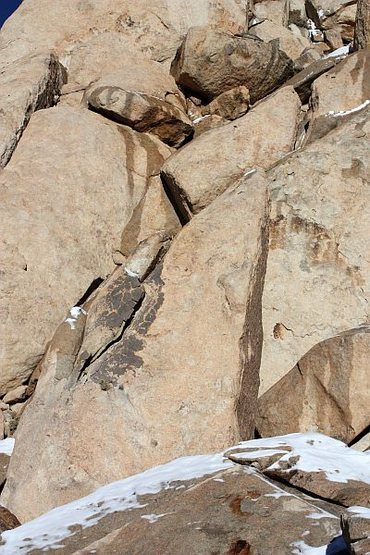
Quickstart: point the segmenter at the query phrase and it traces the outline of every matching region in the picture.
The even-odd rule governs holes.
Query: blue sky
[[[4,22],[17,8],[20,4],[21,4],[22,0],[0,0],[0,27],[2,26]]]

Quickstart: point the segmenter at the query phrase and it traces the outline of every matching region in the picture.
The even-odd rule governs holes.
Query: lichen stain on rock
[[[137,372],[143,366],[143,361],[139,354],[143,347],[143,340],[156,317],[157,311],[163,303],[164,296],[161,290],[163,285],[161,274],[163,263],[162,261],[153,271],[144,284],[150,292],[146,294],[143,303],[126,332],[123,335],[122,339],[113,346],[91,369],[90,379],[95,382],[98,383],[107,378],[117,384],[119,378],[124,377],[130,379],[134,378]]]

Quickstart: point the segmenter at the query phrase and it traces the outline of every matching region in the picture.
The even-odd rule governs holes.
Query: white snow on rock
[[[359,111],[365,108],[370,104],[370,100],[365,100],[363,103],[349,110],[336,112],[335,111],[331,111],[324,115],[327,117],[329,116],[340,117],[346,116],[348,115]]]
[[[326,553],[327,545],[322,546],[318,547],[312,547],[306,544],[302,541],[299,541],[292,545],[293,549],[292,554],[295,555],[325,555]]]
[[[360,506],[352,506],[347,509],[348,512],[353,513],[354,516],[359,516],[363,518],[370,519],[370,508],[368,508]]]
[[[350,44],[348,44],[337,49],[328,54],[323,56],[323,58],[338,57],[344,57],[348,55],[349,54]]]
[[[0,440],[0,453],[5,454],[9,456],[11,456],[14,449],[15,443],[15,439],[10,437],[3,440]]]
[[[3,543],[0,547],[0,555],[21,554],[29,553],[33,549],[53,549],[63,545],[63,540],[74,533],[71,528],[76,526],[89,527],[94,525],[102,518],[111,513],[144,506],[138,496],[157,493],[165,489],[178,489],[185,486],[178,483],[217,473],[236,466],[222,453],[217,454],[183,457],[166,464],[152,468],[144,472],[100,488],[90,495],[55,509],[15,529],[4,532],[1,537]],[[254,458],[258,452],[261,457],[261,449],[265,456],[277,453],[282,461],[292,457],[297,457],[295,468],[308,471],[324,471],[329,480],[344,482],[351,479],[363,481],[370,484],[370,454],[354,451],[341,442],[321,434],[320,433],[293,434],[264,439],[246,441],[227,451],[229,455],[235,449],[242,449],[243,453],[233,453],[233,459],[240,458],[241,462]],[[301,541],[292,544],[292,553],[307,555],[320,555],[325,553],[326,547],[310,547]],[[312,512],[307,518],[337,518],[313,505]],[[370,514],[370,509],[359,507],[353,507],[348,510],[355,514]],[[166,514],[148,514],[141,517],[154,523]],[[290,494],[275,485],[275,492],[267,495],[277,497]],[[0,443],[8,445],[9,452],[15,441],[11,438]],[[259,474],[259,478],[271,484],[266,478]],[[215,476],[214,480],[220,480],[220,476]],[[253,468],[247,472],[256,472]]]
[[[70,317],[66,318],[65,322],[69,324],[72,330],[73,329],[74,331],[76,323],[81,314],[82,314],[86,315],[86,311],[81,307],[77,306],[75,306],[70,309]]]
[[[74,533],[69,528],[78,525],[89,527],[95,525],[101,518],[113,512],[142,507],[137,496],[147,494],[155,494],[162,490],[173,488],[172,483],[179,481],[186,481],[231,468],[235,465],[230,461],[224,458],[223,454],[183,457],[166,464],[152,468],[140,474],[112,483],[97,490],[88,496],[54,509],[32,521],[28,522],[17,528],[4,532],[1,539],[6,543],[0,546],[0,554],[9,555],[13,553],[19,555],[27,553],[32,549],[40,549],[63,546],[63,539]],[[159,517],[164,515],[155,515]]]
[[[227,452],[236,462],[251,461],[259,457],[271,456],[277,454],[281,456],[278,461],[272,463],[269,469],[280,469],[280,464],[291,459],[298,458],[294,464],[289,465],[289,471],[295,469],[307,472],[324,472],[328,480],[336,482],[345,483],[349,480],[361,481],[370,484],[370,454],[353,450],[340,441],[315,432],[306,432],[242,442],[235,448],[240,449],[248,449],[248,451],[232,452],[232,449]]]

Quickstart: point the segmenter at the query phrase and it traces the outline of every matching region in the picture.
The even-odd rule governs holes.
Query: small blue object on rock
[[[342,535],[334,538],[331,541],[327,547],[326,551],[326,555],[351,555],[351,554],[348,548]]]

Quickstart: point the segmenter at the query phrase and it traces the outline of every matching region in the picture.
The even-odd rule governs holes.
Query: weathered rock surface
[[[213,100],[207,105],[202,108],[202,115],[217,115],[228,120],[234,120],[244,115],[248,111],[250,104],[250,97],[248,89],[243,86],[239,86],[222,93]]]
[[[238,178],[255,167],[268,167],[294,149],[301,104],[297,95],[292,88],[284,88],[259,104],[244,116],[234,122],[215,129],[201,135],[180,151],[174,154],[163,166],[162,175],[174,204],[178,206],[185,221],[208,205]]]
[[[370,425],[370,392],[368,386],[368,363],[370,356],[370,328],[366,330],[354,330],[323,342],[312,348],[297,364],[293,369],[259,399],[259,416],[257,420],[258,431],[264,437],[295,432],[318,431],[339,439],[347,443],[351,441]]]
[[[1,115],[0,138],[0,167],[4,167],[8,162],[32,114],[36,110],[53,106],[58,99],[62,85],[65,79],[65,74],[55,55],[51,54],[40,54],[32,56],[25,57],[6,67],[0,67],[0,111]],[[0,64],[4,60],[0,59]]]
[[[290,79],[284,85],[293,87],[299,96],[303,104],[307,103],[310,99],[312,82],[326,72],[335,66],[336,60],[335,58],[325,58],[313,62]]]
[[[137,554],[142,553],[155,554],[159,553],[184,555],[188,553],[222,553],[246,555],[250,553],[292,553],[328,544],[332,537],[339,534],[339,520],[333,513],[321,509],[309,498],[304,499],[286,491],[254,470],[224,461],[222,455],[187,457],[150,470],[143,474],[113,483],[74,503],[60,508],[34,521],[27,523],[17,530],[2,535],[1,555],[26,549],[28,554],[35,555],[50,550],[67,555],[71,554],[104,553]]]
[[[370,510],[362,507],[352,507],[353,512],[341,516],[341,526],[346,544],[352,555],[368,555],[370,548]]]
[[[120,248],[120,252],[125,256],[129,256],[140,242],[157,233],[162,233],[166,236],[171,237],[175,236],[181,228],[181,225],[175,211],[166,194],[159,176],[156,176],[149,179],[147,191],[135,208],[130,220],[124,229]]]
[[[354,49],[357,50],[367,48],[370,44],[370,4],[369,0],[359,0],[357,3],[357,8],[355,24],[354,43]]]
[[[311,432],[304,434],[293,434],[243,442],[225,453],[231,460],[243,464],[252,464],[268,476],[282,481],[307,492],[347,507],[354,505],[368,507],[370,503],[370,476],[369,467],[370,455],[352,450],[341,442],[321,434]]]
[[[119,88],[113,87],[97,88],[89,97],[89,106],[103,115],[119,123],[126,125],[140,132],[148,132],[156,135],[159,139],[173,147],[180,147],[193,133],[191,122],[183,112],[169,103],[160,101],[154,97],[148,95],[129,92]]]
[[[0,175],[1,199],[1,266],[3,274],[1,281],[1,336],[2,340],[0,393],[4,394],[24,382],[29,376],[45,350],[46,344],[68,308],[74,305],[96,278],[106,276],[113,268],[112,252],[120,247],[122,230],[146,191],[150,176],[157,174],[161,165],[171,151],[154,138],[106,123],[103,118],[87,111],[64,107],[57,107],[35,113],[11,161]]]
[[[76,2],[76,0],[58,0],[51,11],[49,0],[26,0],[1,29],[0,48],[7,47],[6,57],[9,62],[40,49],[55,49],[59,55],[68,55],[75,45],[85,42],[95,35],[109,31],[117,31],[123,35],[128,45],[135,45],[150,57],[159,61],[172,58],[182,38],[191,26],[210,24],[232,32],[243,32],[245,21],[245,5],[237,0],[223,0],[215,4],[209,0],[188,0],[185,6],[180,0],[156,0],[150,4],[149,10],[147,0],[95,0],[87,2]]]
[[[295,34],[288,28],[273,22],[273,21],[266,20],[250,29],[250,33],[267,43],[277,39],[279,42],[279,49],[284,52],[290,59],[294,60],[298,58],[306,48],[310,48],[311,44],[308,38]]]
[[[329,71],[314,81],[312,88],[312,120],[309,128],[307,140],[312,141],[321,137],[341,123],[342,119],[363,108],[370,104],[370,54],[369,50],[363,50],[344,59]]]
[[[105,303],[100,313],[113,320],[119,316],[114,328],[121,328],[128,306],[132,307],[130,323],[122,335],[90,365],[75,366],[70,379],[56,376],[58,344],[50,347],[33,400],[26,408],[17,431],[17,441],[2,499],[22,520],[29,519],[57,505],[92,491],[97,486],[182,454],[202,452],[206,441],[207,449],[220,448],[242,437],[250,437],[253,432],[257,400],[259,358],[262,341],[261,304],[267,238],[266,234],[267,212],[265,183],[262,176],[256,175],[243,180],[215,201],[178,234],[164,260],[141,285],[138,278],[127,276],[130,286],[123,285],[111,297],[114,301],[112,308]],[[143,287],[146,293],[140,307],[127,299],[131,292]]]
[[[171,65],[171,72],[179,86],[206,100],[210,101],[221,93],[242,84],[248,88],[252,104],[266,96],[292,76],[293,72],[293,64],[289,57],[278,48],[278,41],[267,44],[260,40],[245,36],[237,36],[207,27],[194,27],[188,32]]]
[[[260,371],[261,381],[261,395],[281,379],[316,344],[349,330],[363,326],[368,320],[369,279],[368,242],[370,214],[367,182],[369,175],[369,135],[370,129],[369,110],[355,115],[341,127],[320,140],[293,154],[269,172],[271,199],[270,245],[263,301],[264,346]]]
[[[0,506],[0,533],[3,533],[4,531],[13,529],[17,527],[21,524],[17,518],[10,511],[4,507]]]
[[[287,27],[289,19],[289,2],[282,0],[278,1],[274,0],[264,0],[261,2],[255,2],[253,9],[255,17],[258,21],[268,20],[278,24],[284,27]]]

